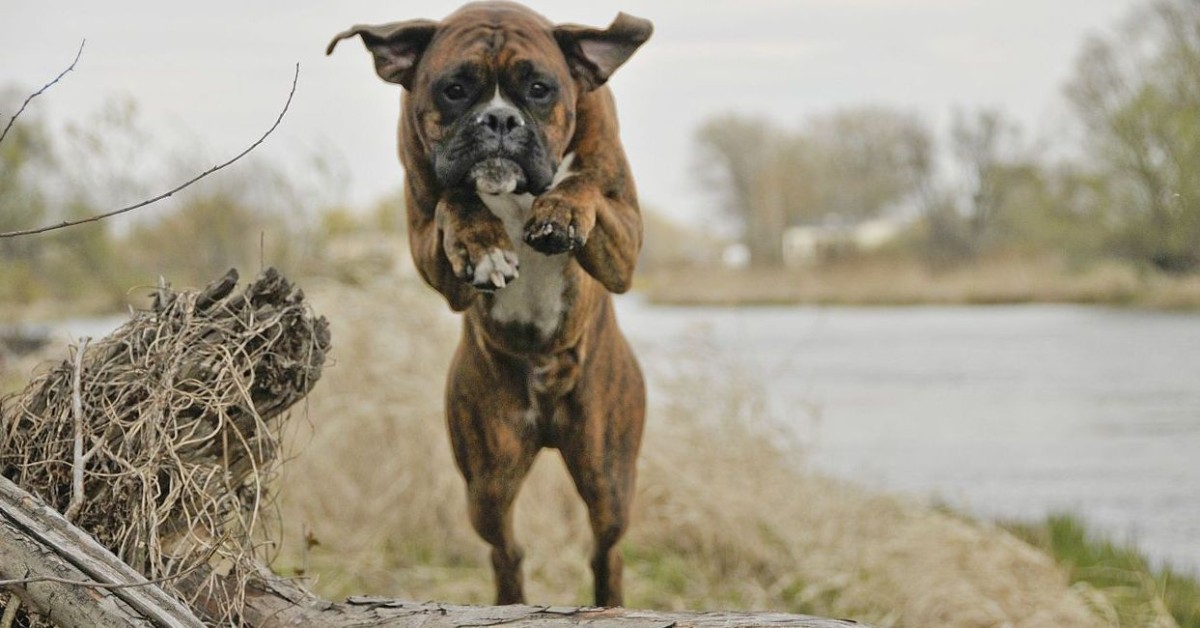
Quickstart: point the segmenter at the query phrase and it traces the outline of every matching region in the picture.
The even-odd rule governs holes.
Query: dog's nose
[[[518,110],[508,105],[493,105],[477,114],[475,121],[479,126],[486,127],[499,135],[503,135],[525,125],[525,121]]]

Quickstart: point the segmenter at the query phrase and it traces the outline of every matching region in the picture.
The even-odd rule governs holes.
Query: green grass
[[[1067,572],[1072,584],[1084,584],[1104,595],[1118,614],[1119,626],[1162,625],[1157,619],[1168,613],[1181,628],[1200,628],[1200,580],[1167,567],[1155,567],[1134,548],[1109,541],[1088,532],[1083,522],[1071,515],[1053,515],[1043,522],[1032,524],[1011,524],[1007,526],[1014,534],[1051,555]]]

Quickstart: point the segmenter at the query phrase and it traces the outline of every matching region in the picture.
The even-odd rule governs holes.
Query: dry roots
[[[329,344],[327,322],[308,311],[303,294],[272,268],[238,294],[231,294],[238,278],[235,270],[200,292],[160,289],[152,306],[97,343],[74,346],[72,357],[32,381],[21,394],[0,402],[0,473],[49,503],[150,579],[167,578],[204,566],[215,577],[248,571],[262,548],[256,546],[266,515],[264,501],[276,461],[278,428],[285,410],[308,392],[320,376]],[[213,618],[227,624],[235,615],[240,600],[230,599]],[[175,594],[170,579],[163,586]]]

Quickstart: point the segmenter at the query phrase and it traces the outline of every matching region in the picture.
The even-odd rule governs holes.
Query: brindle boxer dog
[[[513,536],[511,505],[527,472],[542,447],[558,448],[587,508],[594,537],[595,602],[602,606],[622,605],[622,559],[616,547],[629,522],[646,397],[640,368],[617,325],[610,294],[628,291],[643,235],[634,182],[619,137],[614,101],[605,81],[651,36],[651,22],[621,13],[607,29],[555,24],[521,5],[502,1],[469,4],[443,21],[416,20],[352,28],[334,37],[327,52],[343,39],[361,35],[381,79],[403,85],[399,139],[411,250],[421,277],[444,296],[453,310],[465,312],[462,337],[449,372],[446,395],[447,422],[456,462],[466,481],[471,523],[492,549],[498,604],[523,602],[522,549]]]

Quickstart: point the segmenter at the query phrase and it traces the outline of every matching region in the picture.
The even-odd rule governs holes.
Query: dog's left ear
[[[432,39],[438,27],[438,22],[422,19],[417,19],[380,25],[357,25],[335,36],[327,47],[326,54],[330,55],[340,41],[357,35],[361,36],[363,43],[373,55],[377,74],[386,81],[399,84],[411,91],[416,68],[421,55]]]
[[[650,21],[620,12],[610,26],[604,29],[575,25],[560,25],[555,28],[554,35],[568,62],[572,73],[587,92],[603,85],[608,79],[652,34],[653,26]]]

